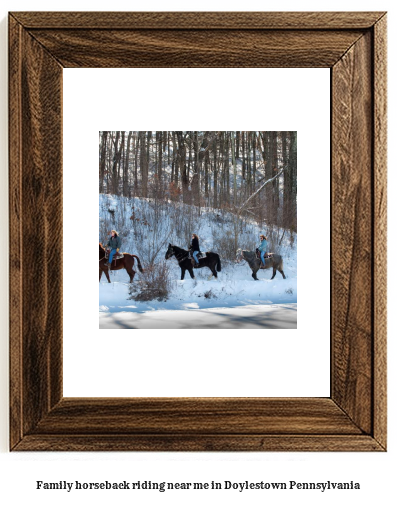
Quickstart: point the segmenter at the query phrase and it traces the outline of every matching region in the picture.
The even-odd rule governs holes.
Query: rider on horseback
[[[115,253],[118,253],[121,246],[121,240],[118,234],[115,230],[111,230],[111,236],[105,246],[110,248],[109,258],[107,263],[105,263],[105,266],[110,267]]]
[[[267,254],[268,246],[267,240],[266,236],[262,235],[260,235],[261,244],[257,247],[260,252],[262,265],[265,266],[265,255]]]
[[[200,251],[199,244],[199,238],[197,234],[192,234],[192,242],[190,246],[193,256],[195,262],[194,267],[199,267],[198,255]]]

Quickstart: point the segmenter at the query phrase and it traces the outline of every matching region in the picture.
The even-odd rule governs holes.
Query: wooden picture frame
[[[381,12],[355,13],[169,13],[15,12],[9,14],[10,238],[10,450],[20,451],[384,451],[386,447],[386,14]],[[331,260],[331,396],[326,398],[62,398],[62,69],[66,67],[326,67],[331,69],[332,152],[331,169]]]

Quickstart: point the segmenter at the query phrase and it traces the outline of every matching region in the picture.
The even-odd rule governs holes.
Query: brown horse
[[[127,253],[123,253],[124,257],[114,260],[113,261],[110,269],[114,270],[125,269],[130,277],[130,283],[132,283],[136,272],[133,268],[134,264],[134,259],[136,257],[139,271],[143,273],[144,271],[141,265],[140,260],[138,256]],[[107,260],[105,257],[105,250],[100,242],[99,245],[99,282],[101,279],[102,273],[104,272],[106,276],[109,283],[110,283],[109,271],[109,267],[105,266]]]

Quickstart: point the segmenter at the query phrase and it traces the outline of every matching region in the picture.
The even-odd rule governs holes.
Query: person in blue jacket
[[[258,246],[258,250],[260,251],[261,255],[261,261],[264,266],[265,264],[265,256],[268,250],[268,245],[266,236],[262,235],[260,235],[261,244]]]
[[[104,265],[110,267],[111,264],[115,253],[118,252],[121,246],[121,240],[118,234],[115,230],[111,230],[111,236],[105,246],[110,248],[109,258],[107,263]]]

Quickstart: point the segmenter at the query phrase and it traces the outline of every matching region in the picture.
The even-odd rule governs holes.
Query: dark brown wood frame
[[[386,444],[386,13],[112,13],[18,12],[9,14],[10,226],[10,449],[21,451],[113,451],[128,450],[157,451],[384,451]],[[331,69],[332,150],[331,171],[332,203],[331,394],[330,398],[95,398],[62,398],[62,71],[64,67],[326,67]]]

